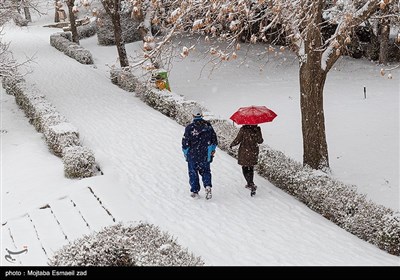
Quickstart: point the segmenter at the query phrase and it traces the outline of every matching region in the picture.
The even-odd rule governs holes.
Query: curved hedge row
[[[265,144],[260,147],[259,163],[256,168],[259,175],[267,179],[276,186],[295,197],[310,208],[349,232],[364,240],[394,255],[400,256],[400,213],[391,209],[367,200],[365,196],[357,193],[355,185],[347,185],[329,176],[321,171],[314,170],[295,161],[279,151],[274,150]],[[169,91],[160,91],[141,82],[129,71],[115,70],[111,72],[111,80],[123,89],[133,92],[147,104],[167,116],[175,120],[182,125],[187,125],[192,119],[191,111],[194,106],[201,106],[194,101],[188,101],[181,96]],[[237,150],[230,149],[229,145],[237,134],[239,129],[226,120],[215,118],[206,112],[218,136],[220,149],[237,158]]]

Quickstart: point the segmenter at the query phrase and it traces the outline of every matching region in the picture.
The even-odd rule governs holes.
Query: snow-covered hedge
[[[11,94],[15,96],[16,102],[19,106],[25,113],[29,120],[35,127],[39,132],[43,132],[41,124],[43,116],[56,112],[56,109],[46,100],[44,95],[39,92],[34,86],[27,86],[25,82],[21,82],[14,86],[11,91]]]
[[[187,101],[181,96],[172,95],[167,91],[160,91],[154,88],[148,87],[143,83],[128,70],[112,69],[110,72],[111,82],[117,85],[123,89],[130,92],[135,92],[139,98],[150,106],[175,120],[183,126],[192,120],[192,112],[194,107],[199,105],[194,101]]]
[[[58,125],[58,124],[67,122],[67,119],[56,111],[52,111],[52,112],[41,114],[33,123],[37,131],[41,132],[45,132],[49,130],[51,126],[53,126]]]
[[[116,68],[110,70],[111,79],[112,83],[117,85],[125,90],[129,92],[133,92],[136,91],[136,87],[140,84],[138,80],[130,71],[126,71],[123,69],[114,69]]]
[[[49,127],[47,131],[44,132],[45,137],[47,144],[52,152],[56,155],[60,157],[62,156],[65,149],[72,146],[76,146],[80,145],[79,139],[79,135],[77,129],[71,124],[67,122],[63,122]]]
[[[159,228],[151,224],[141,222],[137,225],[123,226],[121,223],[104,228],[99,232],[84,236],[65,246],[58,250],[49,261],[49,266],[203,266],[204,264],[200,257],[196,257],[186,249],[182,248],[167,232],[161,232]]]
[[[357,194],[356,186],[347,185],[336,180],[321,171],[314,170],[295,161],[279,151],[274,150],[264,144],[260,147],[259,162],[256,168],[257,172],[272,183],[298,199],[314,210],[344,229],[364,240],[369,242],[394,255],[400,255],[400,213],[367,200],[364,195]],[[165,90],[160,91],[148,85],[138,83],[134,77],[136,94],[147,104],[183,125],[187,125],[192,120],[191,109],[195,106],[201,106],[194,101],[187,101],[181,96]],[[209,120],[212,124],[218,136],[219,143],[218,147],[237,158],[237,149],[230,149],[229,145],[237,134],[239,129],[227,120],[215,118],[211,116]],[[120,79],[114,77],[115,82]],[[129,76],[124,73],[125,78]],[[118,75],[118,71],[113,74]],[[207,111],[204,107],[202,111]]]
[[[77,130],[73,125],[68,122],[66,118],[58,113],[55,107],[46,100],[44,95],[40,93],[34,85],[27,85],[23,79],[14,79],[11,77],[3,77],[2,84],[7,93],[15,96],[16,102],[23,111],[38,132],[42,132],[49,148],[54,154],[63,158],[65,175],[70,178],[83,178],[95,175],[96,170],[100,170],[95,163],[93,153],[88,149],[80,146],[79,135]]]
[[[10,73],[10,75],[8,76],[2,76],[2,85],[4,89],[5,89],[7,94],[14,95],[14,91],[15,92],[19,90],[19,85],[24,82],[24,80],[17,72],[13,71],[15,73]]]
[[[67,178],[82,178],[91,177],[95,175],[97,170],[96,169],[95,157],[92,151],[86,147],[74,145],[75,146],[66,147],[63,151],[62,159],[64,164],[64,173]]]
[[[367,241],[392,254],[396,255],[400,255],[400,213],[383,206],[366,199],[365,195],[357,194],[357,187],[353,185],[347,185],[335,179],[320,171],[314,170],[299,163],[289,158],[281,152],[271,149],[264,144],[260,150],[259,163],[256,169],[259,174],[267,179],[272,183],[300,200],[313,210],[317,212],[346,230],[362,239]]]
[[[83,64],[93,64],[93,59],[91,54],[90,51],[89,51],[85,49],[81,46],[69,40],[69,36],[64,34],[64,32],[61,32],[53,34],[50,37],[50,45],[54,47],[58,50],[65,53],[65,54]]]
[[[96,26],[96,21],[93,21],[89,23],[84,25],[78,26],[77,29],[79,39],[92,37],[93,36],[96,34],[97,27]]]

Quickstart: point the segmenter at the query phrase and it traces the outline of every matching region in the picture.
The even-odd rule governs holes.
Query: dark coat
[[[191,162],[208,162],[212,161],[212,155],[216,148],[218,144],[217,137],[215,132],[212,126],[209,122],[205,120],[200,117],[196,117],[191,124],[186,127],[182,140],[182,149],[187,160]]]
[[[262,143],[263,140],[260,127],[253,125],[245,125],[241,127],[237,136],[233,141],[230,146],[232,147],[240,144],[238,152],[238,164],[244,166],[253,166],[257,164],[258,160],[259,149],[258,145]]]

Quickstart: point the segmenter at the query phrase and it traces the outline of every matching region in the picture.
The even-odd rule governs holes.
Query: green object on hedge
[[[158,71],[154,73],[155,78],[158,80],[162,80],[165,84],[165,88],[170,91],[171,91],[168,79],[168,75],[167,71],[163,70],[158,70]]]

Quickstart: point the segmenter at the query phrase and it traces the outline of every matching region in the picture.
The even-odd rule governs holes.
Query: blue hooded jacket
[[[182,149],[187,161],[196,162],[212,162],[212,154],[215,150],[218,144],[217,137],[215,132],[213,128],[209,122],[200,117],[195,117],[192,123],[187,126],[184,133],[182,140]]]

